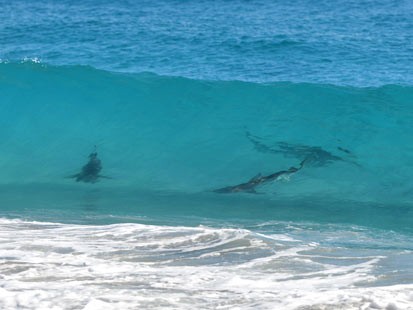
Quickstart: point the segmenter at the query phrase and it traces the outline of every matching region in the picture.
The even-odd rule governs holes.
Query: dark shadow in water
[[[341,147],[337,147],[337,150],[344,154],[341,156],[336,155],[317,146],[311,146],[299,144],[293,144],[285,142],[276,142],[274,146],[270,146],[263,143],[261,138],[250,133],[251,132],[246,131],[246,137],[254,146],[258,152],[281,155],[288,158],[295,158],[300,160],[307,159],[306,165],[309,165],[319,167],[326,166],[334,162],[339,161],[346,162],[361,167],[355,160],[356,156],[349,150]]]
[[[243,192],[257,194],[256,189],[258,186],[274,181],[283,176],[290,175],[295,173],[302,169],[306,160],[305,158],[300,164],[298,168],[296,167],[291,167],[287,170],[278,171],[269,175],[264,176],[259,174],[251,179],[247,182],[238,184],[233,186],[228,186],[221,188],[213,190],[213,192],[222,194],[237,193]]]

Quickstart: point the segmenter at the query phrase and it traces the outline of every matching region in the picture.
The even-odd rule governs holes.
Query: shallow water
[[[328,307],[345,309],[407,307],[412,303],[411,262],[413,253],[409,239],[398,234],[379,231],[370,231],[356,227],[301,225],[289,223],[264,223],[249,230],[244,228],[223,228],[168,226],[158,226],[138,224],[120,224],[99,226],[59,224],[10,220],[1,220],[0,251],[4,261],[1,267],[2,275],[2,308],[45,308],[62,307],[62,299],[69,309],[119,308],[132,309],[137,307],[152,308],[191,308],[195,304],[201,309],[241,307],[247,309],[257,307],[268,309],[282,307],[286,309]],[[387,239],[398,240],[397,244]]]

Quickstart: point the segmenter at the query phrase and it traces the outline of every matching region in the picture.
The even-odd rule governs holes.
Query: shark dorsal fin
[[[262,177],[262,175],[263,174],[259,173],[257,175],[252,178],[251,178],[249,182],[251,182],[256,181]]]

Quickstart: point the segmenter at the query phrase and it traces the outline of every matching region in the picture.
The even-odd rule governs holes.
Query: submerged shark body
[[[292,144],[285,142],[277,142],[275,146],[269,146],[261,142],[262,139],[258,137],[253,135],[247,131],[246,134],[247,139],[252,143],[257,151],[264,153],[280,154],[285,157],[302,158],[308,158],[308,165],[321,167],[322,166],[326,166],[334,162],[340,161],[360,166],[357,162],[354,161],[355,157],[350,151],[341,147],[337,147],[337,150],[344,154],[347,158],[336,155],[317,146],[311,146],[299,144]]]
[[[88,163],[82,167],[81,172],[74,175],[69,176],[68,178],[74,178],[77,182],[96,183],[99,179],[100,178],[111,178],[106,176],[100,175],[100,171],[102,170],[102,166],[101,161],[97,156],[98,155],[96,151],[96,150],[90,154]]]
[[[295,173],[304,167],[304,163],[308,160],[306,159],[301,162],[299,168],[291,167],[287,170],[282,170],[266,176],[261,176],[260,174],[256,176],[247,182],[232,186],[228,186],[226,187],[213,190],[213,192],[218,193],[236,193],[240,192],[253,193],[257,193],[255,189],[258,186],[278,179],[279,177]]]

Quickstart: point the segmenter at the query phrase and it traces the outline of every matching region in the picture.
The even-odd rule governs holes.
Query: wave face
[[[279,81],[311,82],[361,86],[400,83],[412,85],[413,80],[411,52],[413,48],[412,32],[413,24],[413,9],[410,1],[377,0],[355,1],[342,0],[317,2],[306,0],[295,2],[259,0],[255,1],[183,1],[179,0],[139,1],[72,1],[27,0],[11,1],[1,0],[0,25],[1,46],[0,59],[14,61],[26,58],[38,58],[45,62],[57,65],[87,65],[107,70],[134,72],[150,71],[162,75],[176,75],[199,79],[239,80],[260,82]]]
[[[30,62],[21,64],[0,64],[0,89],[2,96],[0,111],[2,130],[0,134],[0,182],[4,189],[2,198],[10,209],[30,205],[55,207],[55,200],[71,201],[85,191],[102,188],[100,204],[111,207],[119,197],[129,213],[133,205],[157,206],[162,209],[168,199],[154,198],[159,193],[165,193],[183,214],[199,209],[202,217],[216,216],[217,205],[232,210],[218,215],[224,218],[233,216],[234,204],[238,204],[243,218],[251,217],[250,205],[263,205],[262,218],[300,219],[323,222],[345,222],[411,231],[413,191],[410,173],[413,160],[413,149],[409,146],[413,131],[411,124],[413,88],[390,85],[378,88],[339,87],[330,85],[282,83],[263,84],[193,80],[175,77],[163,77],[152,74],[117,74],[80,66],[57,67]],[[215,194],[211,190],[245,182],[259,173],[266,175],[298,165],[303,160],[309,158],[303,168],[295,174],[256,188],[261,195],[245,194]],[[103,173],[113,178],[94,185],[76,183],[64,177],[77,173],[84,164],[96,144],[103,163]],[[18,199],[11,193],[18,193],[19,187],[32,194]],[[88,205],[87,198],[82,197],[81,205]],[[288,205],[285,210],[270,206]],[[86,194],[95,200],[96,193]],[[123,197],[115,191],[125,191]]]

